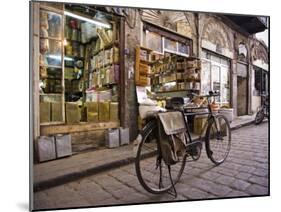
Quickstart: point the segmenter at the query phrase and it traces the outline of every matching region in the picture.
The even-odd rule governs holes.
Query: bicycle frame
[[[189,132],[188,122],[186,121],[186,117],[190,116],[201,115],[208,115],[207,120],[204,124],[202,129],[201,130],[199,137],[198,142],[203,143],[204,141],[203,137],[204,138],[206,130],[208,125],[211,120],[212,119],[213,119],[215,123],[215,127],[218,128],[217,123],[215,117],[211,108],[210,102],[208,100],[208,107],[207,105],[208,111],[209,112],[198,112],[190,113],[182,111],[182,113],[185,119],[186,131],[189,140],[189,144],[187,144],[187,147],[195,144],[197,139],[193,140],[191,137],[190,130]],[[193,108],[188,108],[191,109],[195,109]]]

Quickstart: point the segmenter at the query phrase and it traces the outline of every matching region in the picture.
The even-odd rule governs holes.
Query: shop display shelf
[[[52,65],[40,64],[41,67],[54,68],[62,69],[62,66]]]
[[[59,37],[42,36],[40,36],[40,39],[47,39],[51,40],[60,41],[63,39]]]
[[[92,56],[96,56],[98,54],[102,51],[107,50],[114,47],[114,46],[118,46],[118,42],[116,41],[114,41],[106,45],[102,48],[98,50],[93,52]]]
[[[177,90],[163,91],[157,91],[154,93],[165,93],[178,92],[182,92],[195,91],[199,91],[199,89],[177,89]]]

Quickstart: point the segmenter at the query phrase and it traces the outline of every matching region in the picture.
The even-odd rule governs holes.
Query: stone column
[[[237,115],[237,61],[235,60],[231,60],[231,68],[230,72],[231,76],[231,106],[232,106],[234,110],[234,114],[235,118]]]

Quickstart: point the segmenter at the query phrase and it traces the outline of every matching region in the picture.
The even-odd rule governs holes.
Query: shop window
[[[39,56],[40,60],[39,61],[40,68],[39,69],[39,79],[40,107],[40,123],[59,122],[64,122],[63,111],[63,80],[62,53],[62,15],[57,14],[50,11],[42,10],[40,12],[40,37],[39,50],[40,48]]]
[[[68,124],[84,122],[115,122],[119,121],[119,64],[119,45],[117,41],[118,37],[118,22],[109,17],[106,21],[104,17],[102,22],[86,18],[75,14],[75,11],[71,11],[70,5],[65,15],[57,14],[51,11],[40,9],[40,68],[39,72],[40,78],[39,86],[40,96],[40,120],[41,124],[67,123]]]
[[[161,53],[163,52],[162,43],[162,39],[161,35],[157,34],[158,33],[151,32],[147,30],[146,30],[144,34],[145,34],[144,39],[145,37],[145,43],[144,41],[145,47],[146,47],[151,49],[157,52]]]
[[[229,103],[230,99],[230,80],[229,65],[229,61],[226,59],[213,54],[210,52],[206,51],[202,51],[202,56],[204,59],[202,63],[202,94],[207,94],[211,90],[216,90],[220,92],[220,96],[216,98],[216,101],[222,104],[225,103]]]
[[[166,34],[161,34],[161,30],[149,31],[153,29],[155,29],[150,27],[150,30],[143,30],[142,39],[142,45],[150,49],[151,49],[157,53],[163,54],[166,52],[172,53],[188,57],[190,53],[190,47],[188,39],[184,39],[182,38],[178,40],[176,38],[174,38],[172,33],[168,32],[171,34],[164,33]],[[173,39],[169,38],[173,37]]]
[[[165,38],[164,41],[164,46],[165,50],[167,50],[173,52],[177,52],[177,42],[167,38]]]
[[[178,43],[178,52],[182,54],[189,55],[189,46],[183,43],[179,42]]]
[[[268,94],[268,76],[267,72],[261,69],[257,68],[256,70],[255,68],[255,88],[257,93],[255,94],[259,95],[263,95]]]

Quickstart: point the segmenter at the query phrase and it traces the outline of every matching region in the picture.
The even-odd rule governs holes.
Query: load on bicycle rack
[[[210,91],[208,95],[200,96],[192,94],[193,97],[198,97],[207,102],[207,106],[208,112],[190,113],[189,111],[191,108],[186,107],[182,98],[178,97],[172,98],[170,106],[164,111],[155,111],[146,117],[146,123],[136,141],[137,145],[135,165],[137,176],[140,183],[144,189],[151,193],[158,194],[168,192],[176,197],[177,194],[175,186],[182,175],[187,161],[195,161],[200,158],[203,145],[205,142],[205,147],[208,158],[216,165],[223,163],[226,159],[229,153],[231,144],[231,132],[229,123],[227,118],[223,115],[212,112],[212,98],[219,96],[219,93]],[[208,115],[207,120],[201,131],[200,137],[196,140],[192,140],[188,125],[187,116],[198,115]]]

